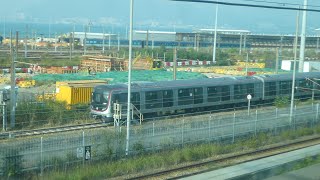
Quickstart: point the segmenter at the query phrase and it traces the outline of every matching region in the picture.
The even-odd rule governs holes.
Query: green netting
[[[33,79],[37,81],[38,82],[53,82],[59,81],[82,80],[89,80],[110,79],[108,78],[113,79],[110,83],[112,84],[116,83],[127,82],[128,80],[128,72],[118,71],[111,71],[113,72],[98,73],[95,75],[90,75],[87,73],[64,74],[41,74],[33,76]],[[132,81],[155,81],[172,80],[173,78],[173,72],[161,70],[154,71],[150,70],[142,70],[138,71],[132,71]],[[201,74],[202,73],[188,72],[177,72],[176,76],[178,80],[179,79],[193,79],[206,78],[206,76]]]

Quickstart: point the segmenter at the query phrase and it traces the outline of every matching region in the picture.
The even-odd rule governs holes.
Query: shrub
[[[289,98],[288,96],[278,96],[275,98],[274,105],[279,108],[283,107],[287,107],[289,104],[290,103]]]
[[[8,153],[4,156],[3,160],[4,174],[5,175],[8,177],[19,177],[22,173],[22,159],[23,157],[17,149],[11,149],[9,153],[9,151],[7,151]]]

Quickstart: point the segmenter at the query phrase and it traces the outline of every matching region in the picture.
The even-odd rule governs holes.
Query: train
[[[292,90],[292,73],[286,74],[263,75],[249,76],[239,76],[211,78],[184,80],[179,80],[152,82],[135,82],[131,83],[131,102],[135,108],[143,115],[149,115],[153,117],[164,115],[180,113],[185,113],[215,109],[220,109],[248,104],[248,95],[252,96],[250,100],[252,104],[271,102],[278,96],[291,96]],[[113,84],[99,85],[93,89],[90,107],[90,112],[93,117],[108,122],[113,121],[114,117],[115,103],[126,106],[128,94],[128,86],[126,83]],[[320,93],[320,72],[310,72],[306,73],[297,73],[295,79],[295,98],[319,97]],[[127,118],[124,111],[122,118]]]

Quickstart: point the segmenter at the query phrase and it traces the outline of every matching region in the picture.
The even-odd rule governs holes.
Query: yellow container
[[[100,85],[107,84],[107,80],[86,80],[82,81],[74,81],[56,82],[56,95],[55,97],[57,101],[65,101],[69,107],[71,105],[82,104],[89,104],[90,102],[93,89],[95,86]]]
[[[64,101],[68,104],[66,105],[84,104],[89,104],[91,99],[91,94],[93,90],[93,87],[76,87],[64,86],[60,86],[60,92],[56,94],[56,100],[59,101]]]

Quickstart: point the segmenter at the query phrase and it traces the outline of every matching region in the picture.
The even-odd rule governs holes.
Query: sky
[[[94,26],[129,26],[129,20],[130,0],[54,0],[3,0],[0,4],[1,9],[0,14],[0,27],[7,22],[36,23],[61,24],[59,23],[70,24],[74,23],[80,25],[89,23]],[[213,28],[215,17],[215,5],[211,4],[182,2],[178,2],[167,0],[134,0],[134,29],[148,30],[156,30],[160,27],[165,27],[169,30],[173,31],[178,27],[190,28],[190,31],[199,28]],[[241,29],[248,30],[255,33],[271,33],[294,34],[295,28],[296,11],[255,8],[234,6],[219,5],[218,16],[218,29]],[[263,5],[290,7],[296,7],[303,4],[303,0],[258,0],[264,1]],[[320,13],[308,12],[307,30],[311,35],[316,33],[315,29],[320,27]],[[255,0],[220,0],[226,2],[253,4],[262,4]],[[311,8],[320,10],[319,0],[309,0],[308,2]],[[285,4],[280,4],[270,3],[277,1]]]

